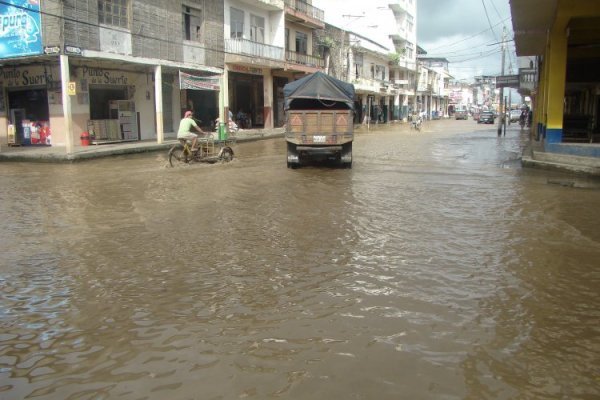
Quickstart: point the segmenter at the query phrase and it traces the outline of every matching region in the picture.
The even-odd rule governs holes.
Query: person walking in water
[[[196,151],[196,146],[198,135],[192,132],[192,128],[196,129],[200,134],[206,134],[198,126],[196,122],[192,116],[192,111],[186,111],[183,118],[180,122],[178,131],[177,138],[180,139],[192,140],[192,151]]]

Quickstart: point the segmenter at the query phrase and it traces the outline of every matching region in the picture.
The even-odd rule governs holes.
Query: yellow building
[[[533,121],[532,128],[536,137],[543,141],[546,152],[568,153],[576,155],[600,157],[600,146],[592,144],[600,142],[600,1],[584,0],[510,0],[515,43],[518,56],[536,56],[538,61],[538,79],[537,84],[531,94],[533,101]],[[587,145],[577,146],[563,144],[576,142]]]

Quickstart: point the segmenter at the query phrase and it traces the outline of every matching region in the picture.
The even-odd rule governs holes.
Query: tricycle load
[[[287,168],[294,168],[312,160],[317,161],[332,161],[346,168],[352,168],[352,154],[354,106],[354,86],[325,74],[320,71],[284,85],[284,91],[286,118]]]

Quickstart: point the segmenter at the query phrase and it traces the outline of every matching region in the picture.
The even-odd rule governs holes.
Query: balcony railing
[[[324,61],[322,58],[290,51],[286,51],[286,61],[307,66],[322,68],[325,66]]]
[[[536,81],[537,80],[536,69],[522,68],[519,71],[520,85],[520,89],[525,89],[531,91],[535,89]]]
[[[228,53],[240,54],[250,56],[270,59],[279,60],[283,60],[284,56],[284,48],[273,46],[244,39],[225,39],[225,51]]]
[[[306,2],[302,0],[285,0],[285,5],[297,11],[305,14],[312,18],[320,21],[324,21],[324,11],[311,5]]]

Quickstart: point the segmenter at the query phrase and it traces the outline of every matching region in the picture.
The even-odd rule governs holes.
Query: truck
[[[286,113],[285,138],[287,145],[287,168],[295,168],[313,161],[328,161],[333,162],[344,168],[352,168],[352,147],[354,135],[354,86],[321,72],[316,72],[300,79],[289,83],[284,86],[284,109]]]

